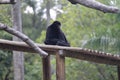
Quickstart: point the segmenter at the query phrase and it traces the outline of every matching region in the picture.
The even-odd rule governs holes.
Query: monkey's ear
[[[77,4],[78,3],[74,0],[67,0],[73,4]]]

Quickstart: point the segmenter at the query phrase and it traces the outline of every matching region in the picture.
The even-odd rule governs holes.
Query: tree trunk
[[[14,71],[14,80],[24,80],[24,54],[21,52],[13,51],[13,57]],[[21,17],[21,13],[20,4],[21,6],[20,0],[17,0],[17,3],[13,5],[12,11],[13,19],[13,26],[15,27],[12,27],[18,31],[22,32],[22,26]],[[13,39],[13,40],[18,41],[20,41],[20,39],[18,39],[18,38],[14,36]]]
[[[47,22],[46,29],[50,23],[50,0],[47,0],[46,6],[47,12],[46,10],[47,18]]]

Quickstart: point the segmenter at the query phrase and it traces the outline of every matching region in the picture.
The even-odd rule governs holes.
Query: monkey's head
[[[59,27],[61,26],[61,23],[59,21],[55,21],[54,20],[53,25],[55,25]]]

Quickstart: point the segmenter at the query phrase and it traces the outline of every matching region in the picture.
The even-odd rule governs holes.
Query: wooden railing
[[[106,53],[98,51],[88,49],[84,49],[75,47],[63,47],[59,46],[45,45],[41,45],[37,44],[39,47],[49,53],[49,56],[45,57],[47,58],[42,58],[43,68],[43,80],[51,80],[51,75],[50,60],[50,55],[56,55],[56,80],[65,80],[65,57],[75,58],[77,59],[89,61],[103,64],[113,65],[118,66],[118,80],[120,80],[120,56],[118,55],[113,55],[109,53]],[[34,49],[33,49],[23,42],[19,42],[4,40],[0,39],[0,49],[12,50],[21,51],[27,52],[31,52],[35,53]]]

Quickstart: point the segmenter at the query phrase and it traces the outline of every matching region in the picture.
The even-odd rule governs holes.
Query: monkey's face
[[[62,24],[58,21],[54,21],[54,23],[53,24],[60,27],[61,25]]]

